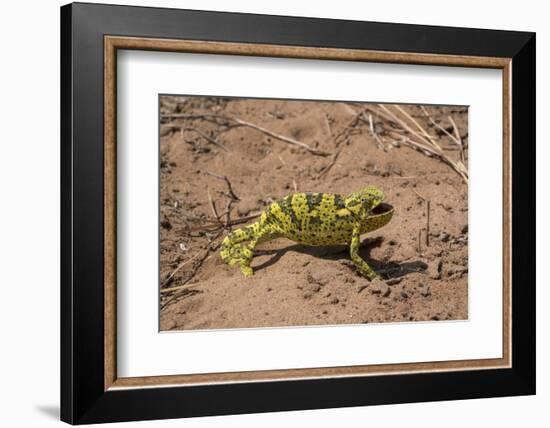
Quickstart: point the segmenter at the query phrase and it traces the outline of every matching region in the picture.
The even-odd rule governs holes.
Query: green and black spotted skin
[[[318,246],[341,244],[350,244],[351,257],[360,272],[370,279],[378,276],[358,254],[359,238],[361,234],[375,230],[387,224],[393,216],[393,207],[387,204],[383,204],[384,194],[374,186],[370,186],[346,196],[328,193],[314,193],[306,192],[292,194],[272,203],[262,214],[258,221],[242,229],[235,230],[224,239],[220,252],[222,259],[231,266],[238,263],[244,275],[249,276],[253,274],[250,264],[256,244],[263,241],[283,237],[305,245]]]

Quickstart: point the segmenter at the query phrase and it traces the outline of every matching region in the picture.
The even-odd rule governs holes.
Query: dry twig
[[[427,200],[426,203],[426,246],[429,247],[430,243],[429,244],[430,225],[430,200]]]
[[[365,119],[365,115],[363,111],[361,117],[362,117],[364,121],[368,123],[369,127],[371,134],[375,140],[376,143],[378,147],[384,151],[388,151],[387,150],[385,146],[381,139],[378,135],[375,130],[374,124],[373,123],[372,114],[369,113],[368,117],[368,121]]]
[[[179,264],[162,283],[161,287],[163,287],[169,284],[172,280],[174,276],[179,270],[192,261],[200,254],[198,253],[197,253],[189,259]]]
[[[207,135],[201,131],[195,128],[182,125],[174,124],[161,124],[161,126],[163,126],[173,128],[179,128],[181,132],[187,131],[190,132],[194,132],[196,133],[210,143],[215,145],[223,150],[227,152],[229,152],[229,150],[215,139],[212,138]]]
[[[396,110],[404,115],[405,119],[401,118],[387,106],[380,104],[376,106],[367,105],[363,108],[400,126],[401,130],[395,128],[391,129],[384,129],[389,134],[400,137],[400,143],[404,144],[411,148],[419,150],[426,155],[435,157],[450,166],[467,184],[468,180],[468,171],[462,161],[454,161],[445,153],[441,147],[418,122],[409,114],[404,111],[400,106],[396,106]],[[411,122],[412,126],[407,123],[407,121]],[[413,129],[418,128],[419,130]]]
[[[228,192],[227,196],[236,201],[240,201],[240,198],[236,195],[234,191],[231,183],[227,176],[220,175],[209,171],[205,171],[205,174],[209,175],[221,180],[224,180],[228,188]]]
[[[224,224],[222,223],[221,223],[219,214],[218,214],[216,206],[211,196],[210,190],[208,189],[207,191],[209,203],[210,206],[215,219],[221,224]]]
[[[168,114],[160,116],[163,118],[174,119],[197,120],[224,121],[226,125],[232,125],[230,124],[251,128],[263,133],[271,137],[289,144],[297,146],[302,148],[313,154],[321,156],[328,156],[330,153],[314,148],[305,143],[289,137],[279,134],[255,124],[241,119],[232,117],[215,114]]]
[[[465,160],[462,140],[459,133],[458,128],[455,122],[452,117],[449,114],[448,118],[453,128],[456,139],[456,141],[460,149],[460,152],[461,162],[464,162]]]
[[[459,144],[459,141],[450,133],[444,128],[437,123],[428,113],[424,107],[425,106],[421,106],[421,109],[430,122],[434,126],[449,137],[457,144]]]
[[[315,179],[319,179],[326,175],[332,168],[335,164],[341,152],[343,147],[341,145],[334,154],[331,161],[328,165],[325,166],[315,178]]]
[[[205,261],[209,258],[211,251],[216,251],[221,244],[221,242],[215,242],[221,235],[221,230],[212,240],[209,245],[203,253],[201,258],[195,263],[191,272],[189,276],[185,279],[181,285],[175,287],[160,289],[161,296],[163,294],[174,292],[175,294],[168,298],[165,302],[161,304],[160,310],[162,311],[167,305],[180,296],[177,292],[184,291],[191,291],[190,289],[194,284],[186,285],[196,274]],[[197,257],[196,256],[192,258],[194,259]],[[191,258],[187,263],[191,261]]]

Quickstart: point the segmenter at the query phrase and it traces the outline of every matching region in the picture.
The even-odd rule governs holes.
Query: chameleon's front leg
[[[381,277],[360,257],[359,252],[360,237],[361,229],[360,224],[356,224],[353,229],[351,242],[350,247],[350,255],[353,262],[358,269],[360,273],[366,277],[371,280]]]
[[[273,234],[273,230],[269,227],[262,223],[262,226],[250,241],[245,245],[241,248],[241,253],[242,257],[239,261],[240,270],[244,275],[248,277],[253,275],[253,270],[250,265],[252,261],[254,254],[254,250],[259,241],[264,241],[270,238]]]

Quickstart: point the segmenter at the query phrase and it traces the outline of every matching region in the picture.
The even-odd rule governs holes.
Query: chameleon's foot
[[[243,262],[241,262],[240,267],[241,272],[242,272],[245,277],[251,277],[253,274],[253,270],[250,266],[249,263]]]
[[[357,256],[353,256],[353,261],[358,273],[362,276],[366,278],[370,281],[377,279],[382,279],[382,277],[375,271],[363,260]]]
[[[373,271],[371,272],[373,273],[366,272],[362,272],[360,273],[370,281],[378,280],[382,280],[383,279],[380,275]]]
[[[241,244],[233,244],[231,245],[223,245],[220,254],[221,257],[224,262],[231,266],[242,260],[245,260],[249,258],[251,254],[251,252],[245,245]]]

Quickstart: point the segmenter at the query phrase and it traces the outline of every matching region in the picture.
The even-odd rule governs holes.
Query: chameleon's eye
[[[370,199],[365,199],[362,201],[362,205],[365,210],[370,211],[373,209],[373,205],[374,205],[372,200]]]

